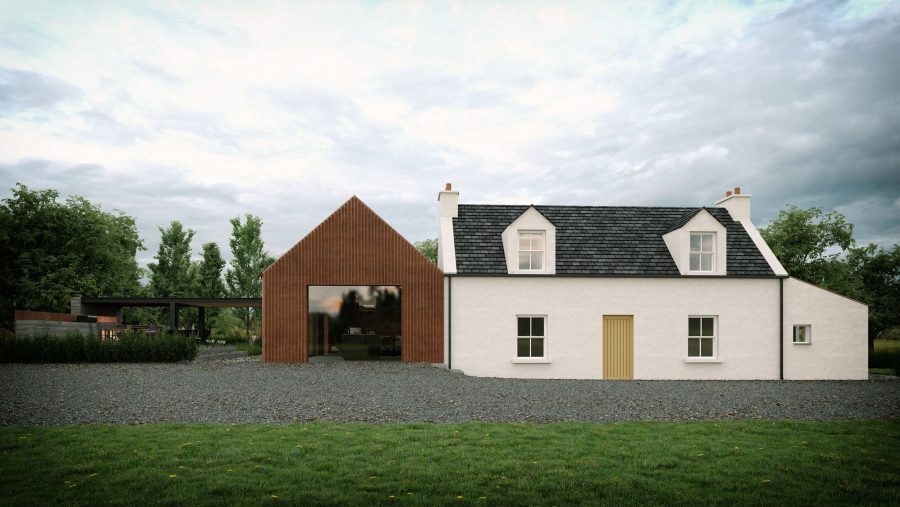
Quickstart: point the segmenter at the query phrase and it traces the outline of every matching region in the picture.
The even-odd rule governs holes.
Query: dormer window
[[[715,233],[708,233],[690,232],[690,258],[689,263],[690,271],[703,272],[712,272],[715,268]]]
[[[545,239],[545,231],[519,231],[519,270],[539,271],[544,269]]]

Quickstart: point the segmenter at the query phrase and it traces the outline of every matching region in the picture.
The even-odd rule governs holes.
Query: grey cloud
[[[81,195],[108,211],[116,209],[136,218],[139,231],[147,250],[138,254],[142,265],[151,261],[158,248],[159,234],[157,227],[166,226],[173,220],[180,220],[185,226],[196,230],[194,253],[199,254],[201,243],[215,240],[226,255],[228,248],[228,238],[231,234],[228,219],[242,212],[243,207],[238,198],[241,190],[235,185],[221,183],[213,184],[192,184],[185,182],[181,171],[165,167],[147,167],[124,174],[96,164],[66,164],[45,160],[31,159],[9,164],[0,164],[0,195],[8,197],[10,188],[20,182],[34,189],[56,189],[64,196]]]
[[[333,159],[376,173],[380,171],[405,175],[433,170],[443,166],[442,156],[447,150],[443,148],[424,145],[402,135],[398,128],[378,125],[367,119],[353,100],[313,88],[287,90],[267,90],[263,92],[272,102],[286,112],[291,113],[306,132],[313,132],[329,140]]]
[[[763,226],[787,203],[845,210],[849,220],[856,223],[860,241],[900,242],[900,214],[893,205],[900,190],[900,67],[888,64],[900,51],[900,13],[895,9],[865,22],[836,20],[838,5],[814,3],[792,8],[775,17],[751,26],[743,38],[723,47],[673,55],[654,70],[621,76],[622,103],[620,108],[595,120],[595,135],[574,137],[564,135],[527,146],[522,155],[549,168],[527,181],[536,188],[550,188],[544,196],[564,203],[574,199],[593,204],[660,204],[683,205],[712,204],[729,187],[740,184],[754,193],[754,221]]]
[[[4,114],[11,114],[29,110],[47,110],[54,107],[63,102],[79,99],[85,95],[82,90],[60,79],[36,72],[0,67],[0,111]]]
[[[78,114],[87,126],[87,130],[81,134],[95,141],[101,141],[113,145],[119,146],[133,143],[139,140],[151,138],[151,132],[147,129],[122,123],[106,112],[95,109],[78,113]]]

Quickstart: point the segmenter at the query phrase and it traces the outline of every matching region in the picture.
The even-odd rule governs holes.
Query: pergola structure
[[[174,332],[177,327],[177,313],[179,308],[186,307],[198,308],[198,335],[204,338],[206,333],[205,314],[206,308],[262,308],[262,298],[218,298],[196,297],[74,297],[71,300],[71,313],[78,315],[115,316],[121,321],[121,310],[127,307],[168,308],[169,331]]]

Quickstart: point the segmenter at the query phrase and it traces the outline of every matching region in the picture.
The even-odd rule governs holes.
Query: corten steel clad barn
[[[405,362],[443,363],[443,273],[355,195],[263,272],[263,359],[268,362],[307,362],[311,355],[345,354],[354,347],[376,347],[376,355],[394,354]]]

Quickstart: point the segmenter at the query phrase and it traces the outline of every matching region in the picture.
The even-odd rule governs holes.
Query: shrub
[[[62,336],[45,335],[20,337],[10,336],[0,336],[0,363],[70,363],[93,362],[175,362],[195,359],[198,347],[193,337],[177,334],[152,337],[148,335],[137,333],[121,333],[117,339],[102,340],[95,336],[73,333]]]
[[[889,368],[894,369],[895,374],[900,374],[900,350],[877,350],[869,353],[869,368]]]

